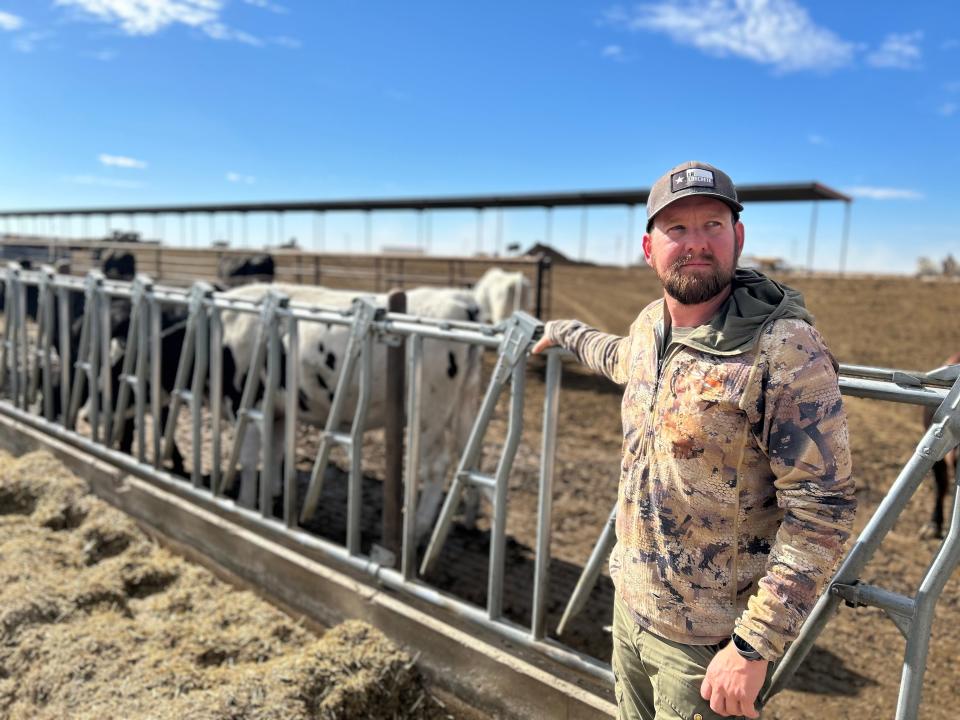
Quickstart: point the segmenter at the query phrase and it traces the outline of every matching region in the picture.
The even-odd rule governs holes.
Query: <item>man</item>
[[[728,175],[707,163],[686,162],[667,173],[655,183],[648,198],[644,256],[663,284],[664,296],[641,311],[626,338],[605,334],[574,320],[550,321],[534,353],[556,344],[573,351],[581,362],[625,387],[622,404],[624,440],[616,526],[618,540],[609,563],[615,586],[612,663],[620,718],[711,718],[719,716],[759,717],[754,704],[772,666],[795,635],[842,556],[851,529],[855,505],[846,423],[833,359],[813,325],[799,293],[754,271],[735,268],[745,240],[736,190]]]

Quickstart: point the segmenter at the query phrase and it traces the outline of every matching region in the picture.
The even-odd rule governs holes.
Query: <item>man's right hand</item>
[[[531,351],[532,354],[539,354],[548,348],[556,346],[556,343],[554,342],[546,336],[542,336],[532,348]]]

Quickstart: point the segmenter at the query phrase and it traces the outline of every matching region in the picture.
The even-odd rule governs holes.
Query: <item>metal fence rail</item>
[[[3,343],[0,347],[0,411],[138,475],[162,483],[177,483],[187,491],[212,500],[226,515],[235,514],[373,577],[374,582],[446,609],[513,642],[608,683],[613,679],[608,665],[547,637],[546,602],[549,587],[550,537],[562,352],[548,350],[539,479],[536,548],[530,627],[523,627],[503,616],[503,548],[507,507],[506,482],[522,427],[526,354],[541,326],[521,312],[499,326],[390,313],[361,301],[347,309],[300,306],[275,293],[262,303],[233,299],[198,283],[191,291],[155,286],[145,277],[130,283],[110,282],[95,272],[83,279],[11,266],[0,271],[5,298]],[[883,608],[908,639],[897,720],[917,717],[933,610],[945,583],[960,559],[960,493],[949,532],[914,597],[904,597],[858,582],[859,575],[933,463],[960,441],[960,365],[924,373],[841,365],[841,389],[845,394],[939,407],[934,422],[838,572],[777,671],[769,696],[784,686],[841,600]],[[436,523],[421,572],[437,559],[463,489],[470,484],[494,492],[487,604],[485,609],[445,594],[417,575],[417,537],[413,521],[417,514],[424,378],[423,340],[440,340],[495,350],[499,356],[478,415],[461,454],[446,503]],[[365,555],[359,543],[360,454],[368,398],[376,380],[370,371],[371,353],[378,342],[406,343],[406,399],[392,411],[407,415],[402,540],[396,561],[376,549]],[[326,426],[303,506],[297,496],[296,473],[298,414],[298,335],[315,322],[349,329],[360,397],[351,433],[340,433],[335,416]],[[256,317],[257,334],[246,388],[234,421],[235,438],[226,469],[220,465],[223,371],[219,358],[225,312]],[[331,442],[345,445],[351,454],[345,543],[335,543],[310,533],[300,522],[319,499],[318,487]],[[508,434],[494,476],[482,475],[476,460],[493,407],[508,383],[511,387]],[[161,393],[163,309],[186,308],[185,335],[174,384],[166,398]],[[246,507],[224,494],[235,478],[246,429],[259,438],[260,489]],[[193,477],[181,479],[161,469],[170,455],[178,409],[184,402],[191,408]],[[613,541],[608,522],[557,631],[582,607]],[[125,353],[117,359],[110,314],[119,302],[130,310]],[[213,451],[209,487],[200,478],[203,409],[212,427]],[[74,422],[82,404],[89,405],[89,436],[79,433]],[[270,490],[276,480],[283,483],[283,510],[275,516]],[[126,453],[119,452],[129,417],[136,434]],[[344,366],[337,394],[342,399],[352,372]],[[27,309],[35,293],[37,322],[31,323]],[[85,299],[82,316],[70,316],[80,295]],[[254,403],[260,382],[265,384],[264,403]],[[281,375],[285,374],[286,401],[280,406]],[[274,477],[282,457],[283,476]]]

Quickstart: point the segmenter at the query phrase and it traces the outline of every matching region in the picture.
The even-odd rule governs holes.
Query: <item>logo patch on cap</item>
[[[671,177],[671,192],[677,192],[687,188],[696,186],[703,187],[715,187],[714,173],[708,170],[697,168],[691,168],[673,174]]]

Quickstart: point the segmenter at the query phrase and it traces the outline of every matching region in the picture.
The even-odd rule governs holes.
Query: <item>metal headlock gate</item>
[[[613,683],[610,666],[547,637],[546,619],[553,485],[562,351],[547,351],[531,627],[521,627],[502,613],[507,481],[522,430],[525,367],[528,348],[543,326],[521,311],[500,326],[423,318],[387,312],[360,298],[350,309],[301,307],[272,291],[261,304],[222,296],[200,282],[190,292],[158,287],[142,276],[133,283],[110,282],[94,271],[84,279],[56,275],[48,268],[30,272],[13,265],[0,271],[4,287],[4,337],[0,350],[0,412],[138,475],[167,483],[173,477],[159,469],[172,450],[178,409],[185,401],[191,409],[193,469],[184,491],[213,502],[225,515],[238,515],[262,530],[285,533],[298,543],[372,577],[380,585],[443,608],[502,637],[606,683]],[[907,643],[896,719],[917,718],[934,610],[941,591],[960,560],[960,493],[956,493],[950,529],[912,598],[860,582],[861,573],[933,464],[960,442],[960,365],[920,373],[842,365],[840,383],[843,394],[937,407],[934,422],[856,542],[779,666],[764,702],[785,686],[840,603],[881,608],[905,635]],[[465,490],[475,486],[491,492],[493,510],[486,609],[448,596],[417,576],[414,520],[417,508],[424,363],[423,341],[428,339],[470,344],[497,351],[497,361],[422,562],[421,575],[435,564]],[[407,346],[406,451],[404,462],[403,534],[398,570],[374,553],[365,556],[360,550],[360,450],[373,378],[369,364],[376,341],[405,341]],[[297,392],[281,392],[281,362],[287,388],[298,388],[299,326],[316,322],[350,328],[348,350],[326,427],[319,431],[320,444],[302,507],[297,500],[296,464]],[[223,312],[256,315],[256,338],[240,406],[233,409],[234,439],[226,469],[220,466],[220,432],[213,432],[209,488],[201,475],[202,406],[207,405],[212,428],[221,428],[223,369],[217,349],[223,342]],[[346,541],[343,546],[317,536],[299,526],[318,506],[323,472],[334,444],[347,448],[350,460]],[[175,384],[165,398],[161,393],[162,307],[187,310]],[[511,386],[507,436],[493,476],[480,473],[479,456],[494,407],[509,382]],[[257,437],[262,470],[252,512],[225,495],[235,483],[246,436]],[[614,508],[562,618],[557,634],[585,602],[612,545]],[[112,303],[129,303],[129,322],[119,378],[110,377],[118,359],[110,330]],[[349,434],[340,431],[343,398],[355,374],[360,393]],[[132,392],[137,454],[121,455],[113,450],[124,435]],[[271,491],[279,479],[284,484],[281,517],[274,516]],[[88,405],[89,438],[74,428],[82,404]],[[36,325],[27,322],[28,295],[36,293]],[[71,298],[84,297],[83,318],[71,317]],[[71,342],[79,322],[80,341],[74,358]],[[255,407],[261,382],[264,402]],[[275,477],[282,456],[283,476]]]

